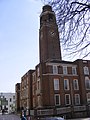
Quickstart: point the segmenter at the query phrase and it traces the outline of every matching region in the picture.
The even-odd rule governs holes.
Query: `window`
[[[72,74],[75,75],[77,74],[76,67],[72,67]]]
[[[36,87],[34,83],[33,87],[32,92],[33,90],[33,95],[35,95],[35,92],[36,88],[35,90]]]
[[[35,82],[36,78],[35,73],[35,71],[32,76],[33,82]]]
[[[85,85],[86,89],[90,89],[90,82],[89,77],[85,77]]]
[[[59,79],[54,79],[54,90],[59,90]]]
[[[53,65],[53,74],[58,74],[58,67],[55,65]]]
[[[69,90],[69,80],[68,79],[64,79],[64,90]]]
[[[12,102],[12,98],[10,98],[10,102]]]
[[[15,99],[15,95],[14,94],[13,99]]]
[[[29,81],[27,76],[27,83],[28,85],[28,81]]]
[[[37,82],[37,90],[40,89],[40,79],[38,79]]]
[[[41,104],[41,100],[40,96],[37,96],[38,104],[39,107]]]
[[[9,105],[11,109],[12,106],[13,105]]]
[[[71,104],[70,95],[71,94],[66,94],[65,97],[65,103],[66,105],[70,105]]]
[[[67,74],[67,66],[63,66],[63,74]]]
[[[75,80],[73,80],[74,91],[75,90],[79,90],[78,81],[76,78]]]
[[[90,93],[87,93],[87,102],[90,103]]]
[[[60,95],[59,94],[55,94],[55,105],[60,105]]]
[[[52,14],[49,14],[49,21],[53,21],[53,17]]]
[[[80,103],[80,95],[79,94],[75,94],[75,105],[79,105]]]
[[[89,75],[89,71],[88,67],[85,66],[84,69],[84,73],[85,75]]]
[[[37,75],[39,78],[40,74],[40,71],[38,66],[37,71]]]
[[[33,96],[33,107],[35,107],[35,98]]]

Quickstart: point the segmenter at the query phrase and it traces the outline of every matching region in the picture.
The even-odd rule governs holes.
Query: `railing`
[[[77,111],[85,111],[86,110],[86,106],[85,105],[83,106],[74,106],[74,109],[72,109],[76,112]]]
[[[46,116],[50,115],[48,116],[53,115],[65,114],[73,112],[78,112],[82,111],[80,112],[87,111],[87,106],[85,105],[81,106],[72,106],[59,108],[45,109],[31,110],[30,111],[30,115],[35,116],[33,115],[42,116],[48,115]],[[88,109],[90,109],[90,106],[88,106]]]
[[[71,107],[64,107],[62,108],[57,108],[56,111],[57,109],[57,114],[60,114],[67,113],[71,112]]]
[[[37,114],[38,116],[41,115],[53,115],[54,114],[53,109],[46,109],[42,110],[37,110]]]

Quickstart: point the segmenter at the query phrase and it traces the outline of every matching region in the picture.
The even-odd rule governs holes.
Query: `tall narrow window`
[[[65,103],[66,105],[70,105],[71,104],[70,95],[71,94],[65,94]]]
[[[63,66],[63,74],[67,74],[67,66]]]
[[[39,96],[37,96],[38,106],[41,106],[41,97]]]
[[[88,93],[87,94],[87,103],[90,103],[90,92]]]
[[[78,80],[76,79],[74,80],[73,81],[74,90],[79,90]]]
[[[53,74],[58,74],[58,67],[55,65],[53,65]]]
[[[76,67],[72,67],[72,74],[75,75],[77,74]]]
[[[40,74],[40,71],[38,66],[37,71],[37,75],[39,78]]]
[[[60,105],[60,95],[59,94],[55,94],[55,105]]]
[[[89,71],[88,67],[85,66],[84,69],[84,73],[85,75],[89,75]]]
[[[40,79],[38,79],[37,82],[37,90],[40,89]]]
[[[79,105],[80,103],[80,95],[79,94],[75,94],[75,105]]]
[[[35,82],[36,78],[36,76],[34,72],[32,76],[33,82]]]
[[[12,102],[12,98],[10,98],[10,102]]]
[[[59,79],[54,79],[54,90],[59,90]]]
[[[90,82],[89,77],[85,77],[85,83],[86,89],[90,89]]]
[[[33,107],[35,107],[35,97],[33,97]]]
[[[64,79],[64,90],[69,90],[69,80],[68,79]]]
[[[15,95],[14,94],[13,99],[15,99]]]

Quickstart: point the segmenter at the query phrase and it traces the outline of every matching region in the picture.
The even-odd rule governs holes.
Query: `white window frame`
[[[67,66],[63,66],[63,74],[66,74],[64,75],[68,74],[67,70]]]
[[[74,90],[79,90],[78,79],[74,79],[73,82]]]
[[[58,66],[57,65],[53,65],[53,74],[58,74]]]
[[[35,97],[33,97],[33,107],[35,107]]]
[[[37,71],[37,75],[39,78],[40,74],[40,70],[38,66]]]
[[[90,103],[90,92],[88,93],[87,94],[87,103]]]
[[[69,90],[70,89],[69,84],[69,79],[64,79],[64,90]],[[66,81],[68,82],[65,82]]]
[[[59,90],[59,79],[54,79],[54,90]]]
[[[34,72],[32,76],[33,82],[35,82],[36,78],[36,76]]]
[[[89,77],[85,77],[85,84],[86,90],[90,90],[90,81]]]
[[[56,94],[54,95],[55,99],[55,106],[59,106],[60,104],[60,94]],[[57,105],[56,101],[56,97],[58,96],[59,100],[58,98],[59,103]]]
[[[77,75],[77,72],[76,67],[72,67],[72,73],[73,75]]]
[[[41,96],[37,96],[38,106],[41,106]]]
[[[89,70],[87,66],[85,66],[84,69],[84,75],[89,75]]]
[[[37,90],[40,90],[40,79],[38,79],[37,82]]]
[[[66,105],[70,105],[71,103],[70,94],[65,94],[65,103]],[[67,95],[69,99],[69,103],[67,103],[66,98]]]
[[[79,94],[75,94],[75,105],[80,105],[80,95]]]

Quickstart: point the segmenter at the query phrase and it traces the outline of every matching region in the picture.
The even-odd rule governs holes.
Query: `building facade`
[[[21,79],[20,93],[20,108],[25,111],[27,110],[27,113],[26,114],[28,115],[31,108],[32,110],[32,73],[36,70],[30,70],[24,75],[23,76]]]
[[[16,107],[15,106],[15,100],[16,102],[15,97],[15,93],[0,93],[0,111],[1,113],[3,109],[4,111],[10,113],[15,112]]]
[[[17,83],[15,86],[15,90],[16,102],[16,111],[19,112],[20,110],[20,83]]]
[[[79,59],[72,62],[68,61],[63,61],[61,56],[61,52],[59,36],[58,28],[54,11],[53,11],[51,6],[47,5],[45,5],[42,10],[42,12],[40,16],[40,20],[39,39],[39,46],[40,58],[40,62],[37,66],[36,64],[35,70],[31,71],[30,73],[28,72],[21,78],[20,95],[20,107],[29,110],[29,114],[32,118],[36,118],[38,117],[40,118],[48,116],[65,116],[66,118],[79,117],[85,117],[90,115],[90,105],[89,107],[90,101],[90,60],[85,60]]]

